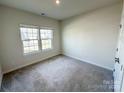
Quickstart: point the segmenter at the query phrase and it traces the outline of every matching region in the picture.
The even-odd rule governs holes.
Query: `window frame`
[[[38,38],[38,39],[32,39],[22,40],[22,37],[21,28],[32,28],[33,30],[33,28],[38,30],[39,33],[39,27],[38,26],[30,25],[26,25],[20,24],[19,28],[20,30],[20,34],[21,42],[23,50],[23,54],[26,55],[37,53],[38,53],[40,52],[39,41],[39,34],[37,38]],[[30,41],[33,40],[31,41],[36,40],[38,41],[38,50],[36,51],[34,51],[26,53],[25,52],[24,48],[25,48],[24,44],[22,43],[25,41]]]
[[[50,27],[42,27],[34,25],[28,25],[20,24],[19,27],[20,34],[19,37],[20,35],[21,44],[24,56],[25,55],[30,55],[42,52],[46,52],[52,50],[53,50],[53,43],[54,33],[54,29]],[[38,51],[28,52],[30,53],[25,53],[24,48],[23,41],[31,41],[29,40],[31,39],[27,40],[22,40],[21,29],[21,27],[28,28],[37,28],[38,30],[38,39],[35,39],[39,41],[38,42]],[[50,38],[51,42],[51,48],[47,49],[42,49],[42,40],[50,40],[48,39],[41,39],[41,34],[40,29],[45,29],[52,30],[52,38]],[[32,39],[31,40],[36,40],[34,39]]]
[[[42,40],[47,40],[51,40],[51,48],[46,49],[42,49],[42,46],[41,49],[44,53],[45,52],[53,49],[53,43],[54,33],[54,29],[47,27],[40,27],[39,31],[40,30],[43,29],[47,30],[51,30],[52,32],[52,38],[42,39],[41,40],[41,36],[40,37],[41,47],[42,45]],[[41,35],[41,31],[40,34]]]

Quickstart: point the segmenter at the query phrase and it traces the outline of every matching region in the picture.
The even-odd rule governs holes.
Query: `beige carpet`
[[[112,80],[113,82],[112,75],[112,71],[107,70],[93,65],[70,58],[65,56],[60,55],[52,58],[38,63],[21,69],[4,75],[2,85],[2,90],[0,91],[13,92],[55,92],[81,92],[103,92],[108,91],[106,92],[113,91],[113,87]]]

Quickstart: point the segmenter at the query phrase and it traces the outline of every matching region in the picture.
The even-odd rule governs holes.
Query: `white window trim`
[[[27,56],[27,55],[37,54],[42,52],[47,52],[50,51],[54,49],[54,47],[53,46],[54,44],[53,44],[54,42],[53,42],[53,39],[54,39],[54,29],[50,27],[41,27],[41,26],[36,26],[36,25],[24,25],[24,24],[21,24],[19,25],[19,31],[20,31],[20,34],[19,36],[21,41],[21,45],[23,49],[22,50],[23,50],[23,55]],[[30,52],[30,53],[24,53],[24,45],[23,45],[23,40],[21,39],[21,30],[20,30],[20,27],[25,27],[25,28],[27,27],[27,28],[38,28],[38,47],[39,47],[39,50],[38,51]],[[45,49],[44,50],[42,48],[41,38],[40,37],[41,37],[40,35],[42,34],[40,34],[40,29],[48,29],[48,30],[52,30],[52,38],[49,39],[51,40],[51,48],[48,49]],[[48,39],[44,39],[44,40],[48,40]],[[36,39],[37,40],[37,39]],[[43,40],[43,39],[42,39]]]

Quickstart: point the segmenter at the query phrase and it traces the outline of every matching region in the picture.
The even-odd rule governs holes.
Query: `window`
[[[38,38],[38,29],[36,28],[26,27],[22,27],[20,28],[21,32],[21,37],[23,44],[24,53],[26,54],[27,53],[35,52],[39,51]]]
[[[52,30],[46,29],[40,29],[41,42],[42,46],[42,50],[47,50],[52,48],[52,41],[53,35],[52,34]]]
[[[20,26],[21,38],[23,45],[24,54],[26,54],[40,51],[41,50],[47,50],[52,49],[52,42],[53,34],[53,30],[47,29],[42,29],[38,27],[32,26]]]

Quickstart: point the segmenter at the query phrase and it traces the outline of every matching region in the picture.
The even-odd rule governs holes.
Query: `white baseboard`
[[[87,63],[100,67],[105,69],[113,71],[112,70],[114,69],[111,69],[111,68],[99,65],[94,62],[89,61],[87,60],[83,60],[80,58],[70,55],[66,54],[67,53],[62,53],[63,55],[76,59],[84,62]]]
[[[30,62],[29,64],[25,64],[14,68],[13,69],[9,69],[9,70],[3,72],[3,74],[7,74],[8,73],[22,68],[28,66],[39,62],[47,59],[58,55],[62,53],[59,52],[54,54],[43,58],[34,62]]]
[[[96,62],[86,61],[88,60],[83,60],[80,58],[73,56],[63,53],[59,52],[59,53],[54,54],[50,56],[43,58],[40,60],[34,61],[36,62],[32,62],[29,64],[25,64],[17,67],[3,72],[3,74],[5,74],[16,70],[30,65],[33,64],[35,64],[36,63],[44,60],[50,58],[54,56],[56,56],[60,54],[62,54],[69,57],[82,61],[96,66],[106,69],[110,70],[114,70],[113,69],[103,66],[96,64],[94,63]]]

